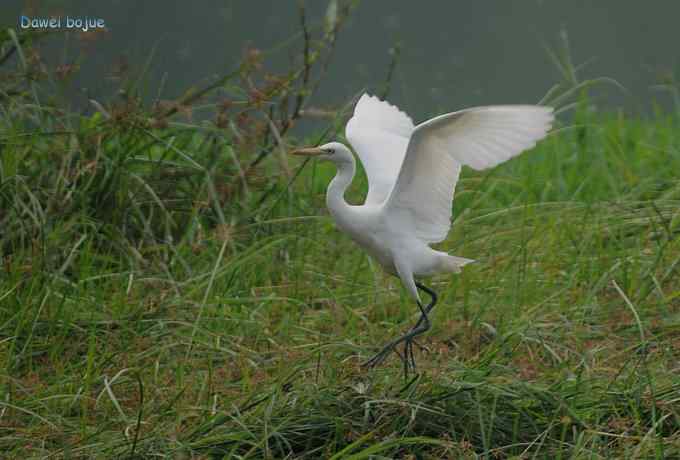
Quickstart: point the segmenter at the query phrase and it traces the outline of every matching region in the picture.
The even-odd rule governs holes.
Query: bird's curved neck
[[[338,165],[336,175],[328,186],[326,198],[327,206],[330,212],[337,218],[339,214],[348,209],[349,205],[344,198],[344,194],[351,183],[355,174],[356,168],[355,160],[352,155],[350,162],[344,162]]]

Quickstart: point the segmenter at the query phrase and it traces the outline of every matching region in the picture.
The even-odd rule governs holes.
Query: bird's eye
[[[329,149],[326,149],[326,151],[328,154],[332,154],[335,153],[335,150],[331,148],[327,148]]]

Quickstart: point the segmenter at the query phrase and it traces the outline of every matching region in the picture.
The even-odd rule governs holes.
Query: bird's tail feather
[[[475,260],[446,254],[442,259],[443,264],[445,269],[450,272],[459,273],[462,267],[470,263],[475,262]]]

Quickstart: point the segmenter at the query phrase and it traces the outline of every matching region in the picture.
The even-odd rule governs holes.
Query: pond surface
[[[391,0],[387,1],[362,1],[340,37],[332,66],[313,104],[320,106],[338,105],[363,89],[381,88],[390,60],[390,49],[399,42],[401,50],[389,98],[409,111],[417,120],[434,113],[470,106],[497,103],[529,103],[538,101],[561,77],[546,49],[559,50],[561,32],[568,35],[574,64],[585,64],[578,74],[583,78],[607,76],[618,80],[628,92],[606,85],[592,91],[599,106],[649,113],[654,100],[667,110],[673,106],[670,94],[652,89],[653,85],[679,76],[680,1],[586,0],[489,0],[476,2]],[[266,52],[267,62],[273,68],[284,68],[302,44],[299,38],[281,45],[299,32],[297,1],[230,1],[204,0],[200,1],[76,0],[27,1],[4,0],[0,18],[3,25],[19,28],[21,13],[31,17],[50,15],[103,18],[110,33],[88,46],[87,57],[83,59],[79,84],[90,97],[106,99],[115,86],[108,78],[113,62],[123,56],[134,66],[139,67],[154,53],[144,90],[153,97],[174,98],[190,85],[208,81],[211,76],[224,74],[235,67],[247,43]],[[77,59],[80,44],[72,36],[66,44],[62,34],[51,48],[57,57],[67,62]],[[328,1],[306,1],[311,23],[322,24]]]

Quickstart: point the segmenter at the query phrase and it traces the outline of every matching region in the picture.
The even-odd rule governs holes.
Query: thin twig
[[[268,123],[270,132],[272,133],[279,147],[281,167],[285,173],[286,177],[290,178],[291,174],[290,168],[287,159],[287,150],[284,142],[280,133],[272,119],[264,111],[263,114],[266,119]]]
[[[383,89],[380,95],[380,99],[386,99],[390,91],[394,72],[400,55],[401,48],[400,43],[396,43],[394,47],[390,50],[391,58],[388,68],[388,71],[385,80],[383,84]]]
[[[296,104],[291,119],[296,119],[299,115],[300,111],[305,100],[305,92],[310,76],[311,71],[310,48],[310,43],[311,37],[306,22],[306,13],[304,5],[304,1],[299,1],[299,8],[300,24],[302,29],[304,41],[303,52],[303,68],[302,81],[296,97]]]
[[[220,87],[240,73],[242,69],[241,65],[239,69],[220,78],[213,83],[195,92],[189,90],[171,107],[160,115],[160,119],[168,117],[178,112],[179,108],[183,106],[188,106],[209,92]]]
[[[303,81],[307,80],[308,89],[301,95],[299,91],[296,100],[296,105],[290,117],[283,121],[279,132],[282,137],[297,119],[302,115],[305,102],[313,96],[319,87],[329,67],[336,48],[337,38],[345,19],[347,18],[352,7],[347,5],[336,22],[333,29],[325,43],[328,50],[315,80],[309,86],[310,76],[304,77],[308,67],[311,75],[311,64],[312,66],[311,54],[305,57],[304,65],[302,70],[297,72],[295,78],[302,76]],[[269,145],[260,152],[247,168],[246,173],[256,166],[269,155],[273,151],[274,145]],[[304,49],[311,49],[306,30],[306,19],[304,19],[303,28],[303,35],[305,39]],[[303,22],[302,16],[300,21]]]

